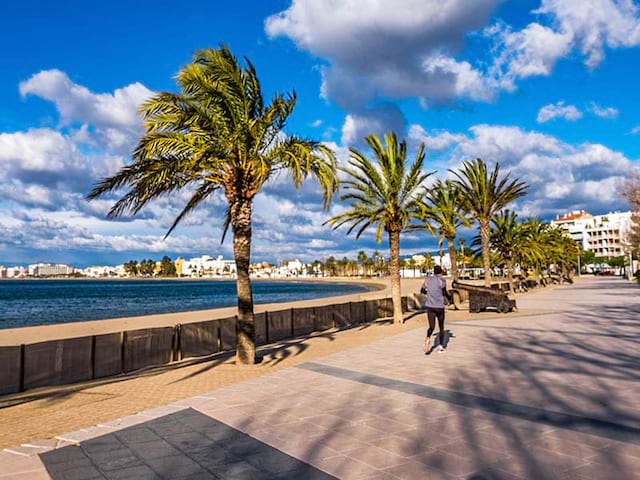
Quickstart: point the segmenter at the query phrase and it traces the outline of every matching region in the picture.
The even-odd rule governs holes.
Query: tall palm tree
[[[467,217],[462,209],[462,197],[460,189],[449,180],[445,181],[438,180],[434,186],[430,189],[425,197],[425,202],[428,207],[425,212],[425,220],[428,222],[434,222],[437,226],[439,234],[439,242],[440,246],[446,239],[451,265],[451,271],[453,280],[458,280],[457,258],[455,246],[455,238],[459,227],[466,226],[470,226],[470,221]],[[427,229],[432,229],[429,225]]]
[[[309,176],[316,177],[322,189],[326,208],[337,188],[336,165],[333,153],[319,142],[284,134],[283,130],[296,102],[295,93],[275,95],[267,105],[264,100],[261,87],[254,65],[246,57],[244,67],[225,45],[217,49],[205,49],[196,52],[191,63],[182,68],[177,76],[178,93],[160,92],[142,104],[141,112],[145,120],[145,131],[133,153],[133,162],[114,175],[98,182],[87,198],[95,199],[115,190],[128,189],[108,213],[111,218],[129,213],[136,214],[151,201],[179,190],[187,190],[193,195],[168,230],[167,235],[191,212],[213,194],[221,191],[227,202],[222,241],[230,225],[233,236],[233,247],[237,270],[238,316],[237,362],[244,364],[255,362],[253,298],[249,272],[251,250],[253,201],[266,182],[279,172],[288,172],[297,188]]]
[[[367,274],[367,270],[368,258],[364,250],[360,250],[357,255],[358,262],[359,262],[362,267],[363,274],[365,275]]]
[[[511,291],[514,291],[513,269],[515,263],[519,263],[525,251],[534,247],[531,243],[527,228],[522,224],[517,222],[517,214],[507,209],[492,217],[491,224],[490,240],[491,246],[498,254],[506,267],[509,286]]]
[[[523,265],[533,268],[534,280],[540,286],[540,278],[542,270],[548,265],[548,252],[550,247],[548,233],[549,225],[544,223],[540,218],[530,217],[524,222],[523,226],[526,230],[530,244],[530,248],[523,251],[522,256]]]
[[[553,264],[559,269],[558,273],[562,274],[561,281],[564,276],[572,277],[573,267],[577,267],[577,262],[580,250],[576,242],[572,239],[559,227],[552,227],[547,230],[547,237],[549,257],[548,258],[549,264]]]
[[[492,217],[510,203],[526,194],[527,185],[518,179],[510,180],[510,174],[500,177],[500,164],[496,163],[492,171],[488,172],[486,163],[479,158],[474,161],[464,161],[459,171],[450,170],[456,178],[453,183],[461,190],[462,204],[463,208],[478,222],[482,246],[482,252],[484,271],[484,280],[485,286],[491,286],[490,239],[490,221]]]
[[[368,158],[358,150],[351,148],[349,166],[342,169],[347,179],[340,181],[345,190],[341,200],[350,202],[348,210],[331,218],[327,221],[334,229],[349,224],[348,235],[355,230],[357,239],[368,227],[374,227],[376,241],[380,243],[384,231],[388,235],[390,254],[390,263],[389,267],[394,311],[394,323],[403,323],[401,300],[400,271],[400,232],[419,227],[418,222],[425,208],[422,199],[425,192],[425,181],[431,174],[422,171],[425,157],[424,144],[419,147],[414,162],[407,166],[407,148],[406,141],[398,142],[395,132],[384,136],[385,146],[377,135],[368,135],[365,139],[374,154],[374,161]]]

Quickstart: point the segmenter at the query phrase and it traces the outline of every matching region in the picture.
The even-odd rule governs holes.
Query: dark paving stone
[[[105,478],[93,465],[89,464],[90,465],[78,466],[63,471],[55,473],[55,476],[51,476],[57,480],[104,480]]]
[[[49,465],[64,464],[70,464],[76,461],[87,461],[88,458],[84,451],[79,447],[74,445],[59,449],[51,450],[40,455],[40,458]]]
[[[305,463],[275,449],[270,449],[265,451],[244,457],[243,458],[246,462],[251,464],[270,473],[279,474],[287,472],[292,470],[301,469],[306,466],[308,467]]]
[[[446,389],[408,382],[338,367],[310,362],[296,367],[344,379],[423,397],[442,401],[461,406],[485,411],[494,414],[508,416],[602,437],[635,444],[640,444],[640,428],[613,422],[598,418],[585,417],[543,409],[496,399]]]
[[[178,455],[176,456],[172,456],[149,459],[145,460],[145,463],[160,476],[169,480],[173,480],[181,477],[192,476],[196,474],[204,474],[208,473],[203,467],[185,455]]]
[[[119,469],[114,471],[105,472],[105,477],[109,480],[162,480],[158,475],[146,465],[141,465],[132,467]]]
[[[130,445],[136,443],[142,443],[154,441],[158,441],[162,438],[150,429],[143,427],[139,428],[135,428],[128,428],[120,431],[114,432],[114,435],[118,437],[123,443]]]
[[[87,454],[91,455],[95,453],[106,452],[116,450],[120,450],[126,447],[116,436],[110,434],[86,441],[81,443],[81,447]]]
[[[163,439],[158,440],[158,441],[142,443],[137,443],[130,446],[130,449],[138,456],[143,459],[150,459],[180,455],[181,452]]]
[[[191,432],[187,433],[184,433],[172,435],[166,438],[167,441],[175,447],[185,452],[195,452],[208,449],[212,445],[212,440],[199,432]]]
[[[143,461],[128,449],[123,449],[121,450],[114,450],[91,455],[91,461],[104,473],[133,467],[144,466]]]
[[[278,480],[290,479],[326,480],[335,478],[301,461],[201,413],[187,409],[139,425],[83,442],[79,446],[70,446],[44,453],[40,457],[53,480],[91,480],[95,479],[122,480]]]

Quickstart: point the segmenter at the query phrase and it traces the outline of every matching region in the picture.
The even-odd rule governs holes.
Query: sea
[[[0,329],[106,319],[114,318],[190,311],[235,306],[237,302],[235,280],[94,280],[80,279],[68,280],[22,279],[0,281]],[[367,291],[367,286],[357,284],[304,281],[277,281],[262,280],[252,282],[254,303],[270,303],[295,301],[350,294]]]

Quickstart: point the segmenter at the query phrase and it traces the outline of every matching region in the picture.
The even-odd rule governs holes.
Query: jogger
[[[433,274],[425,278],[421,291],[426,294],[427,299],[425,304],[429,326],[423,347],[424,353],[429,353],[431,344],[431,336],[435,328],[435,321],[438,320],[439,334],[439,353],[444,352],[445,346],[444,347],[445,333],[444,326],[445,320],[444,297],[451,299],[446,289],[446,282],[442,277],[443,271],[440,266],[435,266]]]

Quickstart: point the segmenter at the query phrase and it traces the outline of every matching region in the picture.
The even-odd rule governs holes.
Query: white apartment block
[[[227,275],[232,275],[237,273],[236,264],[234,260],[224,260],[221,255],[214,259],[211,256],[205,255],[201,257],[196,257],[183,261],[181,273],[182,275],[194,278],[205,277],[215,277]]]
[[[92,278],[111,277],[125,277],[126,273],[122,264],[117,266],[92,266],[82,269],[81,273],[88,277]]]
[[[558,217],[550,223],[563,228],[584,250],[591,251],[598,257],[613,257],[625,255],[627,251],[627,240],[631,225],[632,212],[615,212],[594,216],[585,211],[574,211]]]
[[[36,264],[34,265],[29,265],[28,271],[30,275],[35,276],[51,276],[68,275],[73,274],[75,270],[74,268],[64,264]]]

